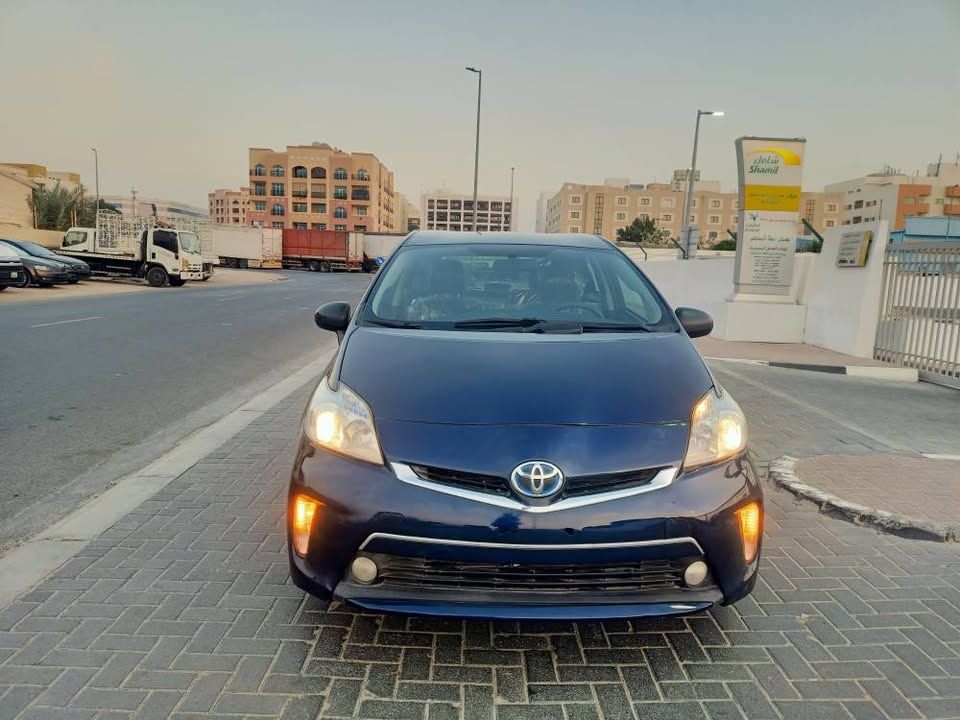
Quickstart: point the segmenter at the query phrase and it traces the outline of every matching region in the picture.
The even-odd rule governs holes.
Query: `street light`
[[[99,203],[100,199],[99,190],[99,183],[98,160],[98,148],[91,148],[94,154],[95,160],[95,182],[96,194],[95,217],[97,212],[99,212]]]
[[[684,211],[681,235],[684,241],[685,257],[688,258],[692,255],[690,235],[691,231],[689,219],[694,189],[694,179],[695,175],[700,121],[701,116],[724,116],[724,111],[698,110],[695,127],[695,132],[691,165],[688,176],[688,186],[684,206]]]
[[[475,163],[474,174],[473,197],[472,226],[472,230],[476,233],[477,223],[478,183],[479,140],[482,79],[482,70],[472,67],[466,67],[465,70],[478,74],[477,109],[476,134],[475,147]]]

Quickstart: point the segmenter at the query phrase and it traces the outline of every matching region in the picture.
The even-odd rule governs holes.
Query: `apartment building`
[[[418,208],[409,201],[409,200],[403,193],[397,192],[395,195],[395,223],[397,228],[397,232],[405,233],[420,229],[421,223],[421,214]]]
[[[246,217],[248,225],[262,227],[381,232],[397,232],[395,211],[394,174],[372,153],[347,152],[323,142],[309,145],[287,146],[285,150],[277,151],[267,148],[249,148],[249,198]]]
[[[242,187],[238,190],[217,189],[208,194],[208,204],[210,217],[214,223],[219,224],[247,225],[247,209],[249,198],[249,187]]]
[[[28,163],[0,163],[0,225],[9,225],[26,228],[34,228],[34,217],[27,202],[34,189],[42,187],[53,187],[58,183],[66,190],[73,191],[82,186],[79,173],[60,171],[50,171],[43,165]]]
[[[422,202],[423,214],[422,227],[428,230],[467,231],[472,230],[473,214],[473,195],[455,194],[443,190],[423,195]],[[512,227],[513,206],[509,196],[489,195],[479,195],[477,203],[476,231],[509,231]]]
[[[945,216],[960,217],[960,163],[937,163],[928,165],[926,176],[909,175],[890,169],[826,186],[827,191],[840,194],[842,207],[841,223],[845,225],[857,224],[879,220],[887,220],[893,230],[904,229],[907,216]]]
[[[612,240],[616,239],[618,229],[628,226],[636,219],[653,219],[659,227],[668,231],[671,238],[679,240],[683,224],[682,219],[686,191],[678,189],[679,183],[658,183],[619,186],[566,183],[546,204],[545,232],[580,233],[597,234]],[[738,195],[734,192],[720,192],[718,183],[711,181],[700,184],[702,189],[695,189],[691,210],[690,221],[699,228],[702,245],[710,245],[730,237],[738,228]],[[801,198],[801,217],[806,218],[818,231],[840,224],[840,195],[834,194],[803,192]],[[804,232],[798,222],[798,235]]]

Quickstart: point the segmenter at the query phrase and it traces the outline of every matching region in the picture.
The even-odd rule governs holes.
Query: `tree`
[[[86,194],[83,185],[72,191],[63,188],[58,181],[53,187],[39,186],[26,198],[34,218],[34,224],[37,229],[65,231],[72,226],[84,226],[91,227],[96,224],[97,203],[95,199]],[[110,205],[101,199],[99,208],[116,212],[116,208]]]
[[[617,238],[618,242],[631,242],[639,245],[654,246],[663,246],[668,244],[669,231],[658,227],[655,220],[648,218],[637,218],[626,228],[617,229]]]

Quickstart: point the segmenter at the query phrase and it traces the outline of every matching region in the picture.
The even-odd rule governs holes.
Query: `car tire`
[[[210,276],[206,276],[202,278],[201,281],[205,282],[209,280],[210,278]]]
[[[68,284],[77,284],[79,281],[79,279],[75,278],[74,279],[70,279],[68,280]]]
[[[311,260],[308,264],[308,268],[310,271],[317,272],[321,271],[322,266],[319,262],[315,260]]]
[[[6,290],[7,288],[7,286],[5,285],[1,286],[0,287],[0,292],[2,292]]]
[[[168,281],[168,275],[164,268],[158,266],[154,266],[149,269],[146,274],[146,280],[150,286],[159,288],[160,287],[164,287]]]
[[[171,276],[168,279],[169,284],[173,287],[180,287],[184,285],[186,281],[179,277]]]
[[[331,266],[329,262],[324,261],[320,263],[320,272],[327,273],[331,272]]]
[[[24,277],[16,287],[21,288],[26,288],[32,283],[32,278],[29,271],[24,270]]]

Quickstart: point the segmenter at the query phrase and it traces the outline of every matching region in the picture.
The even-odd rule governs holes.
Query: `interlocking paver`
[[[821,515],[782,492],[768,489],[763,573],[753,596],[741,604],[689,617],[579,624],[566,622],[470,622],[379,615],[305,597],[287,579],[283,516],[286,480],[303,394],[280,404],[91,543],[33,591],[0,612],[0,718],[195,718],[415,718],[422,720],[521,718],[603,719],[616,718],[804,719],[955,718],[960,716],[960,551],[955,547],[880,535]],[[754,420],[754,438],[760,462],[782,453],[777,445],[788,432],[807,433],[808,454],[820,454],[848,441],[869,450],[877,444],[818,419],[793,416],[733,376],[722,378]]]

